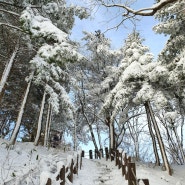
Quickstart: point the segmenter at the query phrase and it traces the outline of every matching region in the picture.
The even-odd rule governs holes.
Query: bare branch
[[[7,57],[1,54],[0,53],[0,57],[7,58]]]
[[[22,29],[16,26],[15,26],[8,24],[4,23],[0,23],[0,27],[2,24],[2,26],[6,26],[20,31],[23,32],[24,32]]]
[[[13,6],[19,8],[23,8],[23,7],[18,5],[7,2],[2,1],[4,2],[0,1],[0,4],[4,5],[8,5]]]
[[[105,4],[105,3],[101,1],[102,5],[104,5],[106,7],[117,7],[125,9],[128,12],[122,16],[124,16],[128,15],[130,13],[135,15],[148,16],[152,16],[159,10],[166,5],[170,3],[173,3],[179,1],[177,0],[163,0],[165,1],[161,1],[153,6],[148,8],[138,9],[140,10],[134,10],[130,8],[127,6],[120,4]]]
[[[105,31],[104,32],[105,34],[108,30],[109,31],[113,29],[117,29],[116,30],[124,23],[124,21],[128,20],[132,21],[131,20],[130,18],[134,18],[135,15],[131,15],[133,16],[128,16],[121,20],[122,21],[115,26],[110,28],[109,28]]]
[[[0,9],[0,11],[8,13],[16,16],[20,16],[20,15],[14,12],[5,10],[6,9]]]
[[[2,1],[4,2],[0,1],[0,4],[5,5],[13,6],[18,8],[22,8],[21,9],[26,7],[18,5],[12,3],[6,2]],[[33,5],[31,5],[31,8],[41,8],[41,6]]]

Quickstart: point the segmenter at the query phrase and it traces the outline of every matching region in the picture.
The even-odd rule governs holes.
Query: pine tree
[[[25,33],[29,34],[31,40],[37,40],[37,51],[35,56],[31,61],[31,70],[34,71],[34,75],[32,79],[31,79],[35,85],[43,87],[44,90],[49,97],[47,100],[50,105],[51,103],[52,112],[57,114],[61,106],[68,108],[68,112],[70,113],[73,108],[71,103],[67,94],[65,84],[70,81],[66,81],[69,79],[66,66],[67,66],[67,63],[82,60],[83,56],[76,52],[76,48],[73,43],[68,37],[68,34],[72,27],[74,23],[74,16],[79,16],[81,19],[87,16],[86,10],[78,7],[66,7],[65,1],[58,1],[58,4],[53,1],[49,2],[41,2],[43,7],[42,12],[36,11],[33,10],[32,5],[28,6],[28,4],[26,5],[26,9],[21,13],[20,20],[23,29]],[[64,22],[60,22],[57,17],[61,15],[59,14],[65,12],[67,14],[63,18]],[[15,138],[11,138],[11,141],[15,140]],[[18,132],[19,128],[15,130]],[[14,136],[18,134],[13,134]],[[71,114],[67,114],[70,116]]]

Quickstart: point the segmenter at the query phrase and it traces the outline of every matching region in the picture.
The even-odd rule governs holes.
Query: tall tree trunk
[[[155,164],[159,166],[160,166],[160,162],[159,155],[157,150],[157,146],[154,133],[153,133],[151,120],[150,115],[149,109],[148,108],[146,104],[147,103],[144,104],[145,108],[148,122],[148,126],[150,134],[150,135],[152,139],[153,148],[156,161]]]
[[[48,146],[49,131],[50,129],[51,116],[52,108],[51,104],[49,102],[48,109],[47,117],[45,129],[44,144],[45,147]]]
[[[96,142],[95,136],[93,130],[92,125],[88,123],[89,127],[92,140],[95,147],[95,150],[98,150],[98,146]]]
[[[182,160],[180,159],[182,159],[179,155],[179,154],[178,150],[179,152],[178,146],[175,141],[172,134],[172,130],[171,128],[169,132],[169,128],[166,122],[167,121],[165,121],[161,118],[159,114],[158,113],[158,118],[161,122],[166,130],[167,140],[167,141],[169,145],[169,150],[174,161],[175,161],[179,164],[182,164]]]
[[[77,151],[77,129],[76,118],[74,121],[73,137],[73,150],[76,151]]]
[[[161,153],[165,167],[169,174],[170,175],[172,175],[172,171],[170,166],[169,163],[166,153],[164,145],[160,132],[159,128],[157,124],[157,122],[155,118],[154,113],[151,106],[149,101],[145,103],[147,108],[149,111],[151,119],[153,123],[154,129],[156,133],[157,138]]]
[[[100,149],[104,149],[103,148],[101,140],[101,137],[100,130],[98,125],[96,125],[96,127],[98,138]]]
[[[114,129],[114,125],[109,116],[108,118],[107,116],[106,120],[106,124],[109,128],[109,145],[110,151],[111,149],[115,151],[116,147],[115,133]]]
[[[114,133],[113,124],[114,123],[110,122],[110,148],[113,149],[114,149]]]
[[[93,121],[91,123],[89,120],[85,112],[84,101],[82,101],[82,100],[79,95],[79,98],[82,109],[82,113],[89,127],[90,132],[92,141],[94,145],[96,151],[97,149],[98,151],[98,146],[96,141],[95,136],[94,134],[92,125]],[[84,97],[83,99],[85,99]],[[83,92],[84,94],[84,91]],[[85,97],[85,94],[84,95]]]
[[[184,116],[181,116],[183,120],[182,119],[181,126],[181,146],[183,149],[183,144],[184,136],[184,132],[182,131],[184,131],[183,127],[185,122]]]
[[[182,161],[183,164],[185,161],[185,157],[183,149],[181,146],[181,143],[177,132],[177,128],[175,127],[173,127],[173,129],[177,142],[180,153]]]
[[[89,127],[90,132],[93,144],[94,144],[95,150],[98,150],[98,147],[95,137],[93,130],[92,124],[90,122],[85,112],[84,111],[84,107],[83,110],[83,114],[86,120]]]
[[[27,100],[30,89],[31,83],[31,79],[28,83],[25,93],[21,106],[21,108],[20,108],[18,116],[14,129],[9,143],[11,144],[9,145],[14,145],[19,131],[21,123],[22,117],[23,116],[24,110]],[[32,71],[31,78],[32,80],[33,74],[33,73]]]
[[[42,100],[40,111],[38,122],[37,131],[36,137],[34,143],[35,146],[38,146],[40,135],[41,131],[42,119],[43,115],[44,107],[46,97],[46,93],[44,90],[44,94]]]
[[[11,69],[13,65],[13,63],[19,48],[19,44],[18,42],[13,53],[9,61],[9,63],[8,61],[3,72],[2,77],[0,83],[0,101],[1,103],[1,99],[2,99],[5,87],[5,85],[9,76]]]

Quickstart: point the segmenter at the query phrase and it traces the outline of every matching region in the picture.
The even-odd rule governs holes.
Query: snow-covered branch
[[[105,2],[101,1],[101,4],[105,6],[106,7],[115,7],[122,8],[126,10],[126,13],[122,15],[124,16],[128,16],[130,14],[144,16],[153,16],[155,13],[166,5],[170,3],[173,3],[179,1],[177,0],[163,0],[153,6],[147,8],[143,8],[138,10],[131,9],[131,8],[125,5],[121,4],[106,4]]]
[[[0,27],[2,24],[2,26],[6,26],[20,31],[23,32],[23,30],[16,26],[15,26],[8,24],[4,23],[0,23]]]
[[[6,5],[15,7],[19,8],[23,9],[21,8],[25,8],[25,7],[16,3],[12,3],[8,2],[0,1],[0,4],[4,5],[8,6]],[[31,8],[41,8],[41,6],[33,5],[31,5]]]
[[[20,16],[20,15],[14,12],[3,9],[0,9],[0,11],[8,13],[16,16]]]

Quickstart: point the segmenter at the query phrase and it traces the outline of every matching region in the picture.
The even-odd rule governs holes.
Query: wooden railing
[[[73,183],[73,174],[78,174],[78,170],[81,169],[82,165],[82,157],[84,157],[84,150],[73,155],[69,155],[66,160],[67,161],[59,161],[57,164],[57,170],[56,181],[60,181],[59,182],[60,185],[71,184],[67,182],[69,182]],[[41,179],[45,178],[45,183],[41,183],[47,185],[52,185],[52,180],[49,173],[45,172],[42,172],[40,176],[40,180]]]
[[[121,169],[122,173],[122,176],[125,177],[125,180],[128,180],[128,185],[139,185],[140,182],[142,182],[146,185],[149,185],[149,181],[146,177],[146,179],[138,179],[136,175],[136,166],[135,162],[132,162],[132,160],[130,156],[127,156],[127,152],[126,154],[123,150],[115,150],[117,151],[111,150],[109,152],[108,148],[105,148],[105,156],[106,160],[110,159],[111,161],[115,161],[115,166],[118,166],[118,169]],[[104,157],[104,153],[102,149],[99,151],[95,150],[94,153],[94,158],[97,159],[103,157]],[[93,159],[93,153],[91,149],[89,152],[89,158],[92,159]]]

